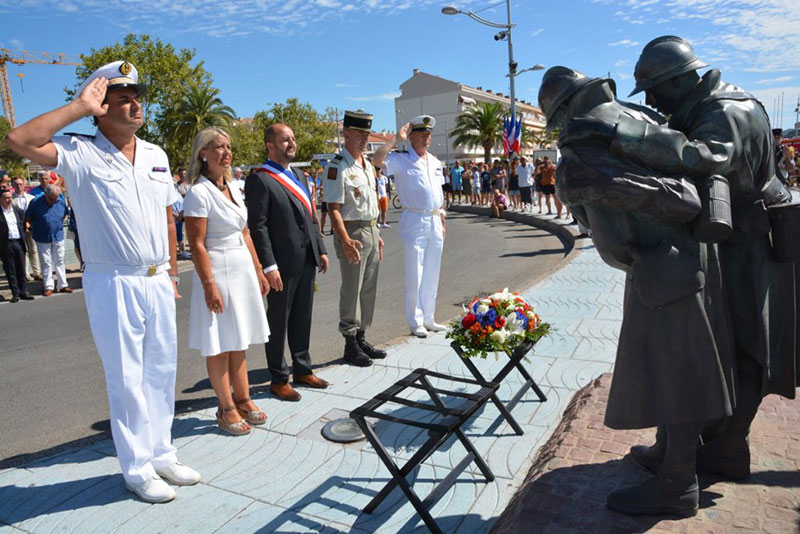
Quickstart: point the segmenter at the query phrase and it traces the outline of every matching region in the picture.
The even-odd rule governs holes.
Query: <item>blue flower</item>
[[[520,320],[522,324],[522,328],[525,329],[527,328],[528,320],[528,318],[524,312],[517,310],[515,313],[518,319]]]
[[[493,324],[495,321],[497,317],[497,313],[494,308],[490,308],[488,312],[484,315],[487,320],[487,324]]]

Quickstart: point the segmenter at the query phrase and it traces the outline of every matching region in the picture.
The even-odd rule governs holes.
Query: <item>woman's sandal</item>
[[[222,409],[218,409],[216,415],[219,428],[226,431],[231,434],[237,436],[246,435],[252,432],[252,427],[245,421],[238,421],[233,423],[229,423],[224,420],[223,414],[236,410],[236,406]]]
[[[235,402],[237,411],[250,425],[261,425],[266,423],[267,415],[261,410],[255,410],[249,411],[239,406],[252,400],[248,397]]]

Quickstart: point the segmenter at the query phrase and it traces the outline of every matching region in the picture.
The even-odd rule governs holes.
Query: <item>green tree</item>
[[[526,128],[524,123],[521,138],[521,144],[526,147],[533,148],[556,143],[559,137],[560,129],[549,130],[535,130]]]
[[[229,129],[233,151],[233,164],[236,166],[244,166],[257,165],[266,161],[266,149],[263,138],[264,134],[264,127],[253,121],[236,121]]]
[[[258,111],[254,117],[254,122],[260,130],[263,138],[263,132],[270,124],[283,123],[292,128],[298,147],[296,161],[309,161],[315,153],[325,152],[330,149],[329,141],[336,138],[335,120],[332,110],[326,110],[325,114],[317,111],[308,103],[301,103],[295,98],[290,98],[283,104],[276,103],[267,111]]]
[[[453,138],[456,145],[468,148],[482,147],[484,151],[484,162],[491,163],[491,150],[501,145],[503,132],[503,120],[505,109],[501,103],[489,103],[484,102],[472,107],[458,116],[455,127],[448,135]]]
[[[25,175],[26,166],[23,158],[11,150],[7,145],[5,139],[11,129],[11,124],[5,116],[0,116],[0,168],[8,172],[9,176],[13,177]]]
[[[144,118],[144,125],[137,134],[142,138],[166,148],[171,161],[175,166],[183,161],[176,158],[187,150],[181,146],[176,153],[174,144],[167,143],[164,134],[165,119],[192,87],[209,86],[212,82],[212,76],[204,69],[202,61],[195,61],[196,51],[188,49],[176,50],[171,44],[163,42],[159,39],[154,40],[147,34],[127,34],[122,42],[96,49],[92,48],[89,54],[82,56],[83,66],[75,68],[77,80],[75,88],[65,89],[70,99],[74,97],[75,89],[95,70],[105,64],[119,60],[127,60],[136,67],[140,83],[148,84],[148,91],[141,100]]]
[[[183,153],[182,161],[187,161],[190,156],[189,152],[195,136],[203,129],[207,127],[219,127],[227,131],[236,117],[234,110],[224,104],[219,95],[219,90],[209,86],[202,85],[194,87],[190,87],[186,95],[179,101],[175,107],[164,115],[163,133],[165,147],[177,154]]]

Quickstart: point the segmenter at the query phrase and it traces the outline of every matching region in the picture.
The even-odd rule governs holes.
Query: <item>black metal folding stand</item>
[[[497,390],[498,385],[480,380],[449,376],[424,369],[417,369],[349,414],[355,420],[393,477],[366,506],[363,512],[371,514],[398,484],[406,495],[430,531],[436,534],[443,533],[428,511],[443,496],[459,475],[473,460],[488,482],[494,481],[494,475],[473,445],[460,428]],[[405,478],[450,438],[454,433],[466,449],[467,454],[442,481],[438,483],[424,500],[420,499]],[[371,425],[366,422],[367,417],[378,419],[428,430],[429,438],[403,466],[399,467],[383,446]],[[379,412],[378,408],[388,403],[393,403],[426,411],[436,415],[433,422],[424,422]],[[455,391],[432,386],[429,377],[478,386],[478,390],[474,392]],[[434,404],[415,401],[399,396],[402,392],[410,388],[424,390],[430,397]],[[464,399],[456,408],[447,408],[439,394]]]
[[[522,364],[523,357],[533,348],[533,343],[526,343],[516,348],[512,353],[507,364],[490,381],[499,385],[515,367],[526,381],[522,385],[505,406],[495,392],[491,397],[492,401],[510,425],[517,435],[522,435],[524,432],[510,412],[527,392],[527,388],[531,387],[537,396],[540,402],[545,402],[547,398]],[[456,342],[452,342],[451,346],[476,379],[483,382],[487,381],[470,358],[464,357],[462,347]]]

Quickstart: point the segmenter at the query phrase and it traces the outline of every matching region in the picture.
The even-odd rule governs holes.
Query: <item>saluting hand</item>
[[[87,112],[93,116],[105,116],[108,110],[108,104],[104,102],[109,82],[105,77],[100,77],[93,80],[85,87],[78,99],[85,107]]]
[[[395,137],[397,141],[403,141],[407,140],[412,128],[411,122],[408,122],[399,129]]]

